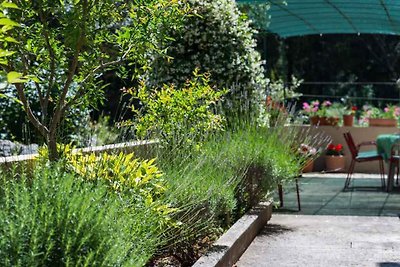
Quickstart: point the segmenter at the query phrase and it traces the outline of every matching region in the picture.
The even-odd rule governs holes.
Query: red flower
[[[357,111],[359,109],[355,106],[352,106],[351,110],[352,108],[352,111]]]
[[[329,150],[335,150],[335,145],[333,144],[329,144],[327,148]]]
[[[336,145],[335,149],[338,153],[339,152],[343,149],[343,146],[340,144],[339,144],[337,145]]]
[[[326,155],[331,155],[336,156],[343,155],[343,145],[341,144],[333,145],[335,144],[330,144],[327,146]]]

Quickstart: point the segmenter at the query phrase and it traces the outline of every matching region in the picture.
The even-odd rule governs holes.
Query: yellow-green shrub
[[[106,183],[110,189],[121,195],[125,200],[129,201],[129,205],[134,206],[148,206],[152,211],[160,216],[160,227],[166,224],[171,225],[172,221],[169,214],[176,210],[167,204],[157,200],[162,196],[166,189],[166,184],[162,177],[163,173],[158,168],[155,164],[155,159],[147,160],[136,158],[133,153],[125,154],[121,152],[119,155],[104,153],[97,155],[93,153],[84,155],[71,153],[66,154],[67,164],[68,168],[78,174],[86,180],[95,182],[97,181]]]

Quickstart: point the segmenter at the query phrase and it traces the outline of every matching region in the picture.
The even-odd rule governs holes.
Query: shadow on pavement
[[[276,236],[284,233],[285,232],[292,232],[293,230],[284,226],[276,224],[267,224],[259,234],[258,236]]]

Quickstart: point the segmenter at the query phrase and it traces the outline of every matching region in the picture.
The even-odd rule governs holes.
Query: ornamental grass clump
[[[38,167],[28,180],[25,174],[8,172],[0,174],[0,266],[143,266],[155,252],[157,246],[160,241],[160,234],[157,225],[158,218],[150,215],[145,209],[128,209],[125,203],[115,194],[110,194],[107,186],[100,182],[96,184],[86,182],[77,175],[66,172],[63,165],[52,165],[52,167]]]

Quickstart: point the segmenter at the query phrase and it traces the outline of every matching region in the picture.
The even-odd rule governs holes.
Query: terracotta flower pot
[[[370,118],[368,119],[369,123],[369,126],[387,127],[397,127],[397,121],[396,119],[392,119],[376,118]]]
[[[328,155],[324,157],[326,158],[325,159],[326,171],[333,172],[340,172],[344,171],[345,167],[345,158],[343,155],[337,156],[332,156]]]
[[[315,161],[311,160],[307,162],[303,168],[302,171],[304,173],[312,172],[313,171],[314,163],[314,162]]]
[[[343,126],[351,126],[349,127],[353,126],[354,119],[354,115],[350,114],[351,115],[343,115]]]
[[[313,116],[311,117],[310,118],[310,124],[313,125],[318,125],[319,123],[319,118],[320,120],[319,116]]]

